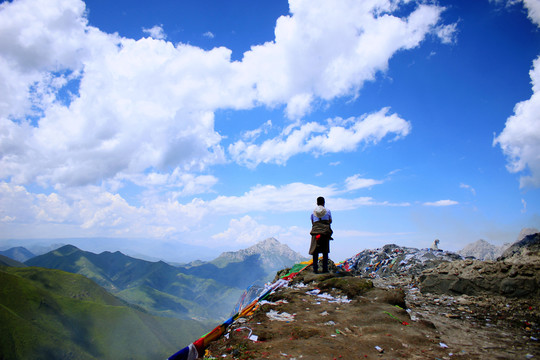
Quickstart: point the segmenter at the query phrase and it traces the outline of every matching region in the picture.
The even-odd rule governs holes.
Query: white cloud
[[[386,201],[377,201],[370,197],[345,198],[341,197],[344,191],[332,185],[324,187],[302,183],[292,183],[281,186],[267,185],[257,185],[239,196],[218,196],[209,200],[194,198],[188,202],[181,202],[178,197],[183,194],[171,190],[164,193],[147,191],[139,195],[140,204],[136,206],[120,195],[95,186],[60,189],[47,195],[29,192],[25,187],[0,181],[0,232],[4,234],[25,234],[31,229],[40,229],[40,238],[56,233],[60,226],[67,237],[96,236],[110,236],[160,238],[183,237],[187,232],[201,231],[217,216],[242,216],[259,212],[267,215],[311,211],[318,196],[324,196],[327,200],[327,205],[334,211],[350,210],[368,206],[409,206],[408,203],[393,203]],[[276,233],[276,229],[260,225],[259,229]],[[200,181],[195,177],[189,177],[194,184]],[[167,180],[156,180],[155,184],[167,183]],[[253,223],[244,218],[243,222],[233,224]],[[280,229],[282,235],[291,230]],[[224,233],[233,234],[233,229]]]
[[[213,186],[219,181],[214,175],[197,175],[183,172],[178,168],[170,173],[151,172],[147,174],[141,175],[137,174],[126,178],[138,186],[159,190],[165,189],[175,194],[175,197],[180,196],[188,196],[211,192]]]
[[[380,180],[361,178],[358,174],[347,178],[345,181],[345,185],[347,190],[350,191],[359,189],[363,188],[367,188],[371,187],[375,185],[381,184],[385,181]]]
[[[143,32],[149,34],[153,39],[162,40],[166,39],[167,35],[164,32],[162,25],[156,25],[151,28],[143,28]]]
[[[535,24],[540,27],[540,1],[538,0],[523,0],[524,5],[525,7],[528,11],[528,16],[531,21]]]
[[[372,80],[377,72],[386,70],[389,60],[396,51],[417,47],[428,33],[437,31],[436,26],[439,21],[442,8],[429,5],[419,5],[410,15],[400,18],[389,14],[396,9],[396,3],[376,0],[358,2],[349,0],[328,2],[320,1],[292,0],[290,4],[291,16],[283,16],[278,19],[275,31],[275,41],[252,47],[251,51],[245,53],[242,65],[256,85],[257,99],[266,104],[288,103],[287,114],[293,119],[309,112],[315,97],[327,100],[340,96],[356,94],[365,81]]]
[[[87,54],[85,42],[88,36],[84,31],[93,31],[87,27],[87,20],[83,16],[85,6],[83,2],[78,0],[60,0],[53,3],[45,1],[20,0],[0,3],[0,93],[2,97],[0,104],[0,118],[10,117],[21,118],[31,113],[31,108],[35,100],[47,95],[49,86],[53,83],[52,79],[63,76],[57,73],[53,76],[52,72],[60,72],[64,69],[80,69]]]
[[[451,44],[456,42],[457,24],[458,23],[454,23],[452,24],[438,26],[436,32],[437,36],[440,38],[442,43],[447,44]]]
[[[203,36],[210,39],[212,39],[216,36],[210,31],[208,31],[204,33]]]
[[[440,201],[432,202],[426,202],[422,205],[428,206],[441,207],[446,206],[450,206],[460,204],[456,201],[452,200],[438,200]]]
[[[316,155],[356,150],[360,144],[377,144],[388,135],[394,135],[393,140],[406,136],[410,131],[411,127],[410,123],[395,114],[388,115],[389,108],[384,108],[377,112],[357,118],[350,118],[345,120],[338,118],[334,119],[325,125],[313,122],[291,127],[282,132],[281,136],[265,141],[259,145],[240,140],[229,146],[228,150],[233,159],[239,163],[254,167],[261,163],[268,163],[285,164],[290,157],[300,153],[312,153]]]
[[[468,189],[472,194],[476,196],[476,191],[472,186],[462,183],[460,184],[460,188]]]
[[[255,106],[286,104],[286,113],[292,118],[298,118],[309,112],[316,100],[330,100],[339,96],[356,95],[363,83],[388,67],[388,61],[397,51],[417,47],[428,33],[436,32],[442,8],[431,5],[420,5],[401,18],[391,14],[399,5],[381,0],[332,2],[291,0],[291,15],[278,18],[275,30],[275,41],[252,47],[241,61],[231,62],[231,50],[222,47],[206,51],[197,47],[163,41],[165,35],[161,26],[145,29],[153,38],[134,40],[106,34],[88,25],[84,3],[79,0],[20,0],[0,4],[0,92],[5,95],[0,104],[0,143],[3,156],[0,162],[0,178],[22,183],[37,182],[44,186],[64,185],[79,186],[123,179],[155,169],[161,172],[177,168],[185,172],[201,171],[214,164],[226,161],[220,137],[214,127],[214,110],[219,109],[249,109]],[[377,118],[384,123],[367,126],[371,117],[354,120],[355,125],[326,128],[313,123],[301,125],[286,139],[274,139],[281,152],[274,158],[263,145],[252,149],[240,142],[232,147],[234,157],[241,163],[275,162],[282,163],[297,152],[321,153],[352,150],[362,141],[377,142],[390,131],[404,137],[408,130],[409,124],[393,115]],[[56,98],[59,90],[73,87],[73,97],[66,102]],[[32,112],[37,119],[14,122],[12,118],[23,118]],[[340,145],[344,135],[352,135],[351,139]]]
[[[246,140],[247,141],[253,141],[263,134],[267,134],[268,132],[272,127],[272,122],[271,120],[267,120],[262,126],[254,130],[246,131],[245,130],[242,134],[242,139]]]
[[[212,236],[213,239],[229,243],[252,244],[269,237],[275,237],[284,230],[279,226],[269,226],[260,224],[248,215],[247,215],[239,219],[232,219],[229,224],[229,228],[223,232]]]
[[[508,159],[507,168],[511,173],[526,172],[520,178],[520,187],[540,187],[540,150],[540,56],[534,60],[532,69],[530,75],[532,82],[532,89],[533,93],[530,99],[520,102],[515,106],[513,115],[507,119],[504,130],[492,141],[494,146],[499,145]]]
[[[532,22],[538,26],[540,26],[540,0],[490,0],[490,2],[499,3],[504,3],[508,7],[514,6],[514,5],[522,3],[524,7],[527,11],[528,17]]]

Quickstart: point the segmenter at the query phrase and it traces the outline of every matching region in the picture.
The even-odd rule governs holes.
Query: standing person
[[[319,253],[322,253],[323,257],[322,268],[323,266],[322,273],[328,273],[328,253],[330,252],[329,245],[333,231],[330,226],[332,219],[331,211],[325,207],[325,201],[324,197],[317,197],[317,206],[311,215],[312,228],[310,233],[312,237],[309,252],[309,254],[313,256],[313,269],[314,273],[318,273],[318,261]]]

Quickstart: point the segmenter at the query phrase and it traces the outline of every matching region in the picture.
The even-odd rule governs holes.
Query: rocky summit
[[[540,233],[527,236],[507,249],[499,259],[494,261],[465,260],[441,263],[438,267],[426,270],[420,277],[422,292],[456,295],[454,294],[477,295],[501,295],[511,297],[540,297]]]
[[[459,255],[443,251],[423,250],[388,245],[380,249],[366,250],[345,262],[337,265],[330,263],[330,274],[313,274],[311,266],[307,268],[270,296],[250,314],[233,322],[225,336],[211,344],[206,358],[211,359],[445,359],[533,359],[540,357],[540,300],[538,276],[540,272],[538,257],[540,233],[526,237],[507,250],[497,261],[482,261],[464,258]]]

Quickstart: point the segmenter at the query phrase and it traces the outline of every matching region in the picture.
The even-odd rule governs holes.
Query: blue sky
[[[311,213],[317,196],[325,196],[334,217],[335,240],[331,246],[331,258],[338,262],[360,251],[390,243],[423,248],[439,237],[441,249],[458,250],[481,238],[497,245],[514,241],[522,228],[540,227],[540,0],[418,1],[371,0],[367,1],[137,1],[20,0],[0,3],[0,227],[0,246],[25,245],[44,238],[61,243],[76,238],[89,250],[123,250],[181,262],[199,258],[208,259],[222,251],[242,249],[271,236],[307,256]]]

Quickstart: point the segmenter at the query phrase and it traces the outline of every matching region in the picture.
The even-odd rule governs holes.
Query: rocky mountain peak
[[[288,256],[296,253],[291,249],[290,249],[288,245],[280,243],[277,239],[272,237],[261,241],[254,245],[246,249],[245,248],[245,252],[249,254],[263,254],[269,252],[278,253],[276,254]]]
[[[509,245],[510,244],[505,244],[500,246],[496,246],[483,239],[479,239],[479,240],[467,245],[461,250],[458,251],[459,254],[465,257],[473,257],[480,260],[494,260],[500,256]]]
[[[224,252],[212,262],[218,266],[222,266],[229,262],[239,262],[244,261],[248,256],[258,255],[262,264],[266,269],[277,270],[291,265],[297,262],[305,260],[305,258],[291,249],[288,245],[280,243],[276,238],[267,238],[248,248],[232,252]]]
[[[540,233],[534,233],[526,236],[522,239],[511,246],[502,254],[500,260],[511,261],[515,263],[524,263],[528,262],[537,263],[540,259]]]

